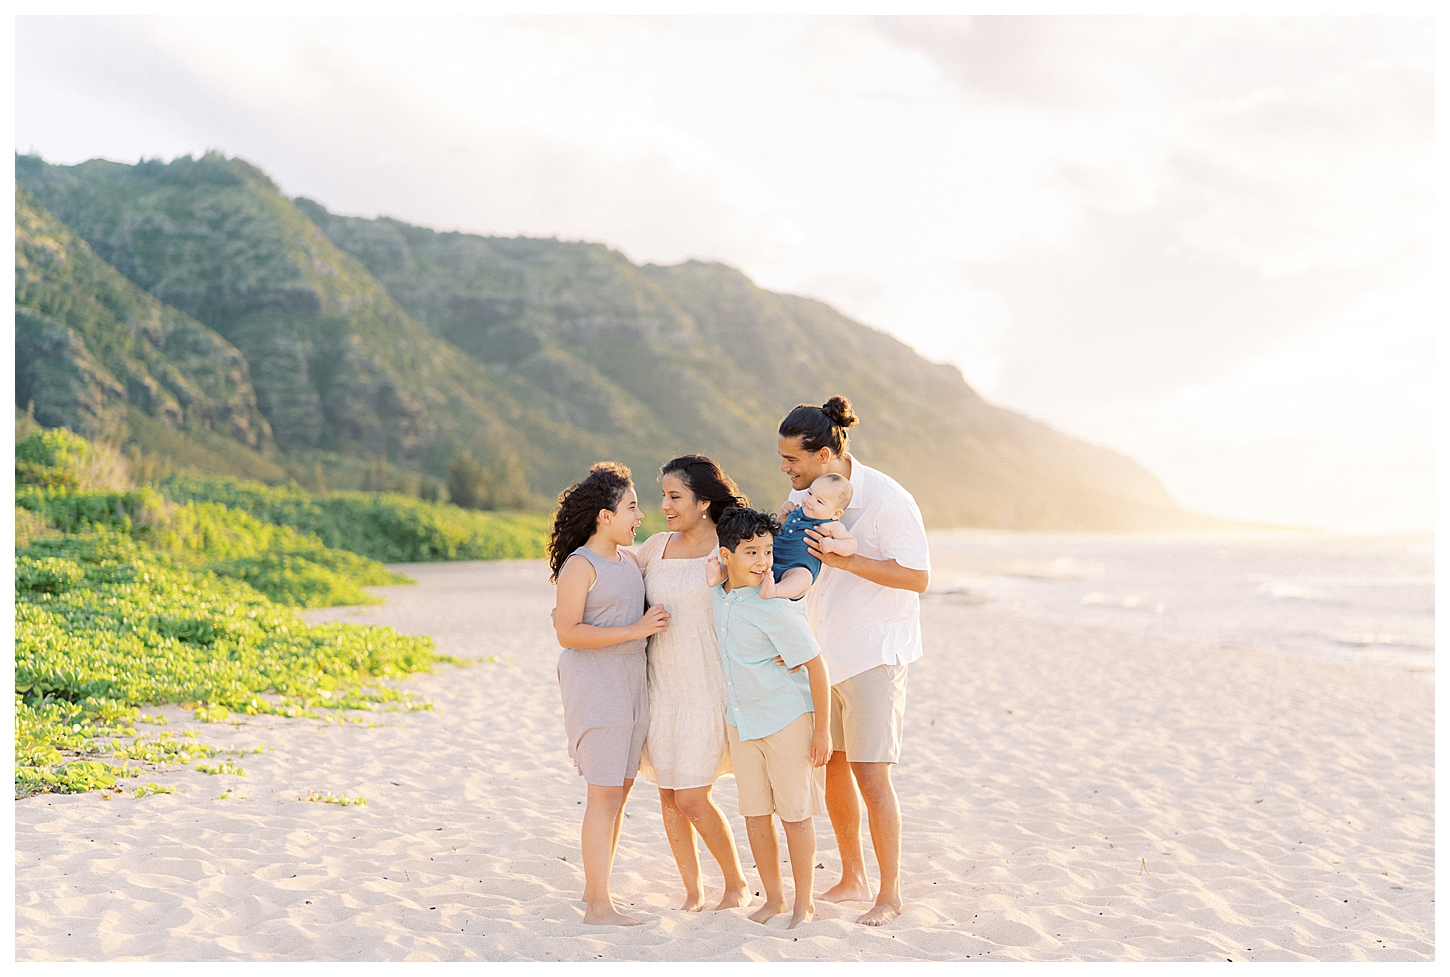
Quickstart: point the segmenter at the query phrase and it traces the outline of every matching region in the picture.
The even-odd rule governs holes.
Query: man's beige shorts
[[[814,713],[804,713],[778,732],[759,739],[740,740],[736,727],[727,725],[731,760],[737,785],[740,814],[744,817],[778,815],[784,822],[797,822],[825,813],[825,767],[812,767],[810,761],[810,743],[814,730]]]
[[[887,665],[882,664],[834,685],[831,689],[831,738],[833,751],[843,751],[849,761],[897,763],[900,757],[904,722],[907,666],[903,664]]]

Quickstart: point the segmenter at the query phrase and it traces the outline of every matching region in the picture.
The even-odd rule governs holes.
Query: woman
[[[648,685],[651,720],[641,761],[641,773],[658,786],[666,833],[687,892],[681,909],[694,912],[705,906],[695,836],[697,831],[722,869],[725,890],[716,910],[748,905],[750,897],[728,822],[710,795],[713,782],[729,769],[725,683],[715,635],[712,598],[705,581],[706,561],[718,550],[715,522],[726,509],[749,502],[711,459],[691,454],[670,461],[661,470],[662,504],[669,531],[651,536],[637,551],[649,606],[662,605],[670,616],[670,628],[651,636],[648,646]]]

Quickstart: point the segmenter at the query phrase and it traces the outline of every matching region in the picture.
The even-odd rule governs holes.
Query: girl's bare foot
[[[743,884],[735,889],[726,889],[719,903],[715,908],[716,911],[743,907],[749,905],[752,900],[748,887]]]
[[[642,921],[619,912],[613,905],[609,904],[603,907],[590,907],[586,909],[583,919],[584,924],[595,925],[610,925],[629,926],[640,925]]]
[[[702,910],[704,905],[703,893],[697,892],[695,893],[687,893],[684,901],[680,907],[680,911],[691,912],[698,912]]]
[[[797,905],[793,912],[791,920],[786,929],[792,929],[804,922],[812,921],[814,912],[814,904],[803,906]]]
[[[783,899],[772,901],[768,899],[764,905],[749,916],[752,921],[763,924],[774,916],[783,913],[787,908]]]
[[[817,897],[824,901],[836,903],[845,902],[863,902],[872,901],[872,896],[869,886],[864,882],[851,882],[844,879]]]

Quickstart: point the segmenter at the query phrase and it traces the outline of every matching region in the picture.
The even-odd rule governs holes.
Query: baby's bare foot
[[[715,908],[717,911],[748,906],[752,901],[748,886],[742,885],[735,889],[727,889],[723,895],[719,903]]]
[[[612,904],[600,908],[591,907],[587,909],[584,915],[583,922],[590,925],[610,925],[629,926],[640,925],[642,920],[620,913]]]
[[[765,923],[774,916],[785,912],[786,906],[783,899],[775,902],[767,900],[766,904],[749,916],[749,919],[758,923]]]

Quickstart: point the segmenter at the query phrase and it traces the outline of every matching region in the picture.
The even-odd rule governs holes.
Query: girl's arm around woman
[[[601,627],[582,623],[589,591],[596,578],[594,567],[584,558],[571,558],[566,561],[557,578],[556,608],[553,616],[557,639],[562,647],[580,650],[597,649],[648,637],[665,630],[671,617],[661,605],[652,606],[633,624],[615,627]]]

